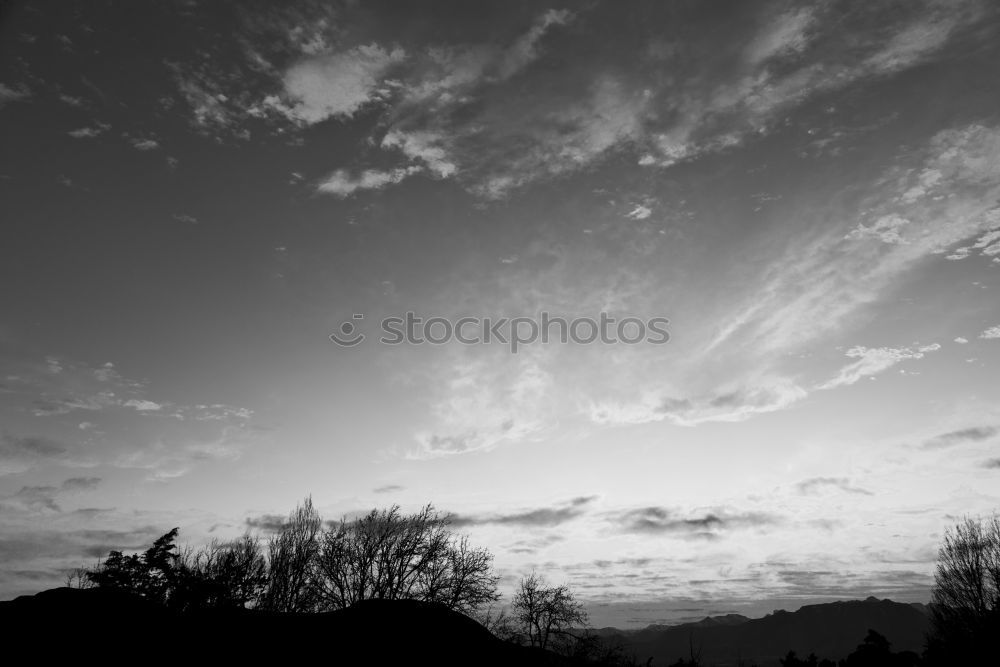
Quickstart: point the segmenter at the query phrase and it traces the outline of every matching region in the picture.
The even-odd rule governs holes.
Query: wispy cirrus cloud
[[[161,415],[181,420],[206,421],[247,420],[253,416],[253,411],[247,408],[222,404],[181,405],[165,401],[155,401],[146,397],[150,382],[126,377],[112,361],[94,365],[49,355],[42,363],[26,363],[17,374],[8,376],[10,387],[8,403],[16,406],[19,400],[25,401],[24,407],[37,417],[56,417],[79,411],[92,412],[131,410],[144,415]]]
[[[551,27],[564,25],[573,18],[573,14],[567,9],[550,9],[539,16],[527,32],[522,35],[502,53],[497,64],[497,76],[502,79],[507,79],[520,71],[539,58],[539,42]]]
[[[1000,165],[992,157],[1000,148],[1000,129],[977,124],[940,131],[918,153],[917,164],[887,169],[864,205],[865,228],[876,232],[859,234],[822,230],[810,239],[798,241],[777,267],[767,277],[762,290],[724,326],[708,347],[709,351],[736,334],[758,340],[762,346],[781,349],[800,337],[803,330],[817,337],[879,298],[880,293],[923,259],[946,252],[949,247],[994,225],[995,202],[1000,195]],[[929,172],[937,174],[933,179],[926,178]],[[883,236],[891,234],[888,243]]]
[[[420,172],[424,169],[418,165],[404,168],[400,168],[390,171],[366,170],[356,177],[352,176],[348,171],[343,169],[335,171],[317,185],[317,192],[342,197],[349,196],[360,190],[375,190],[400,182],[409,176]]]
[[[199,465],[217,462],[231,462],[239,459],[247,448],[255,441],[257,433],[241,424],[227,424],[217,432],[204,437],[180,436],[159,438],[147,446],[135,448],[120,453],[110,464],[117,468],[145,471],[147,482],[165,482],[186,475]]]
[[[800,6],[764,20],[764,26],[751,40],[744,51],[747,64],[758,65],[776,57],[785,57],[797,55],[806,47],[809,41],[809,32],[817,18],[815,8],[808,6]]]
[[[852,347],[844,354],[857,360],[842,368],[836,376],[828,381],[818,385],[817,389],[829,389],[853,384],[864,378],[871,378],[903,361],[913,359],[921,359],[928,353],[940,350],[941,346],[937,343],[923,346],[899,348],[868,348],[861,346]]]
[[[473,356],[460,349],[451,361],[440,366],[434,372],[442,374],[443,380],[429,398],[431,402],[430,424],[414,434],[418,446],[407,454],[408,458],[424,459],[488,451],[505,442],[514,442],[534,437],[552,425],[547,409],[554,399],[551,394],[554,378],[544,366],[542,356],[535,354],[520,354],[516,364],[493,365],[484,356]]]

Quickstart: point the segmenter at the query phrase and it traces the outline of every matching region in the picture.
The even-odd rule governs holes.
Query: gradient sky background
[[[927,601],[939,538],[959,517],[1000,507],[1000,33],[997,3],[943,0],[916,2],[309,2],[5,3],[0,23],[0,598],[60,585],[66,572],[114,549],[140,549],[175,525],[191,545],[267,527],[309,493],[328,519],[398,502],[408,511],[431,501],[495,556],[505,589],[533,567],[587,599],[595,625],[641,625],[734,611],[753,615],[823,599],[868,596]],[[384,315],[532,317],[542,310],[571,317],[668,317],[668,345],[529,345],[515,355],[502,345],[385,346],[373,338],[346,350],[327,338],[356,312],[371,335]]]

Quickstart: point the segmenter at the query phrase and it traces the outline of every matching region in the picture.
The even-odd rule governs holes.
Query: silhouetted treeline
[[[76,586],[132,595],[173,613],[196,613],[217,610],[278,614],[321,613],[349,609],[368,601],[418,601],[472,617],[501,641],[555,651],[565,657],[591,664],[620,665],[652,664],[656,636],[634,645],[579,629],[587,618],[582,605],[567,586],[548,586],[536,573],[522,579],[509,611],[494,612],[493,604],[500,600],[492,553],[451,532],[450,516],[436,512],[430,504],[412,514],[403,514],[397,506],[350,520],[324,522],[307,497],[265,540],[249,533],[231,542],[215,542],[199,550],[177,548],[178,528],[168,531],[143,552],[131,554],[113,551],[93,568],[78,570],[72,580]],[[930,616],[931,622],[921,654],[912,650],[892,651],[890,640],[872,628],[853,652],[837,660],[813,654],[802,657],[791,651],[778,661],[784,667],[954,667],[995,663],[1000,650],[1000,517],[987,520],[968,518],[947,532],[939,552]],[[740,629],[763,620],[698,629],[720,639],[729,632],[736,648],[752,644],[754,635]],[[686,656],[680,657],[669,667],[700,667],[711,663],[702,660],[702,647],[691,642]],[[917,612],[905,605],[895,605],[911,615]],[[737,657],[734,665],[754,664]],[[772,665],[778,652],[768,652]],[[784,618],[777,614],[768,617],[776,622]]]
[[[430,504],[410,516],[401,513],[399,507],[373,511],[357,519],[325,523],[308,499],[304,500],[265,542],[250,534],[229,543],[214,542],[204,549],[180,551],[175,543],[179,530],[175,528],[161,537],[145,553],[126,555],[115,550],[95,567],[77,572],[77,585],[129,591],[176,610],[228,607],[278,612],[320,612],[345,608],[362,600],[409,599],[440,603],[450,609],[471,613],[497,600],[497,577],[492,568],[493,555],[487,550],[470,546],[466,537],[453,534],[448,527],[450,517],[434,511]]]

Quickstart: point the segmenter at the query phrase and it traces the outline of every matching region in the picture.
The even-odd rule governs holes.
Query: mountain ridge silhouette
[[[643,660],[651,656],[656,664],[671,664],[681,657],[687,658],[691,650],[701,650],[703,663],[724,666],[755,662],[761,667],[774,665],[791,650],[802,656],[814,653],[823,658],[838,660],[852,653],[871,628],[888,638],[894,651],[922,651],[930,622],[927,606],[919,603],[900,603],[870,596],[864,600],[852,600],[806,605],[795,611],[778,609],[758,619],[732,614],[673,625],[651,625],[638,630],[620,631],[606,628],[599,631],[605,642],[617,642]]]

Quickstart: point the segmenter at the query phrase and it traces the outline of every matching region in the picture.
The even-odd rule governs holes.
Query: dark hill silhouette
[[[635,632],[602,633],[606,641],[619,642],[626,650],[643,660],[653,656],[656,665],[672,664],[680,657],[688,657],[692,647],[697,651],[700,646],[702,662],[719,666],[736,665],[740,657],[748,664],[755,662],[761,667],[775,664],[791,650],[802,656],[814,653],[821,657],[836,660],[844,658],[854,650],[872,628],[889,639],[893,651],[911,650],[918,653],[922,651],[929,624],[929,618],[923,605],[904,604],[870,597],[863,601],[843,601],[805,606],[794,612],[779,610],[760,619],[749,619],[735,614],[721,617],[710,617],[697,622],[673,626],[651,626]]]
[[[60,588],[0,603],[0,625],[8,638],[34,653],[31,657],[46,663],[58,658],[107,657],[132,658],[155,664],[176,664],[197,656],[198,661],[216,659],[230,665],[239,660],[252,664],[303,664],[298,661],[319,660],[329,664],[356,665],[398,665],[571,666],[579,663],[549,653],[500,641],[475,620],[437,604],[410,600],[368,600],[343,610],[316,614],[277,614],[237,609],[180,614],[133,595],[112,590]]]

